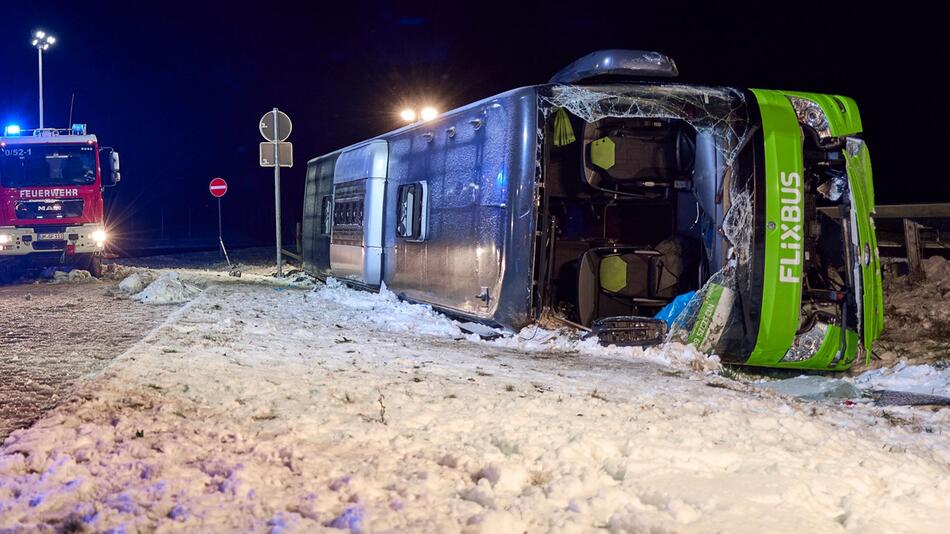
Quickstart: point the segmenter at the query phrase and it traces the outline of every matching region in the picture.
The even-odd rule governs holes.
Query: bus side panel
[[[512,232],[511,187],[519,188],[524,177],[520,172],[524,145],[520,143],[524,132],[515,128],[512,106],[519,102],[514,93],[509,93],[463,109],[403,133],[391,140],[390,165],[386,217],[386,282],[397,294],[471,317],[507,324],[498,310],[510,308],[503,302],[503,284]],[[400,185],[425,181],[428,193],[427,234],[425,240],[413,241],[398,237],[395,230]],[[530,271],[521,270],[520,286],[530,285]],[[532,128],[529,139],[533,148],[535,132]],[[533,162],[527,179],[533,181]],[[529,159],[534,160],[532,147]]]
[[[302,252],[304,268],[307,272],[320,277],[327,277],[330,272],[330,234],[324,230],[329,226],[325,223],[332,221],[332,195],[333,171],[337,156],[333,155],[308,162],[304,196],[304,210],[302,222]]]

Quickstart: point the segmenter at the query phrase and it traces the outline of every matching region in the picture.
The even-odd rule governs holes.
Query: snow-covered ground
[[[112,358],[121,354],[162,322],[173,309],[157,306],[143,306],[120,295],[116,288],[116,281],[87,279],[75,275],[70,283],[67,274],[64,281],[0,286],[0,443],[13,430],[29,425],[66,397],[86,376],[107,366]]]
[[[950,520],[950,411],[847,403],[806,403],[717,375],[718,362],[679,345],[653,349],[605,349],[562,333],[530,329],[513,338],[487,343],[460,332],[457,324],[423,307],[399,302],[389,293],[360,293],[333,284],[310,291],[243,283],[210,283],[160,327],[88,383],[79,393],[29,429],[14,432],[0,449],[0,530],[45,528],[78,531],[161,531],[362,532],[657,532],[944,531]]]
[[[892,367],[876,369],[862,373],[852,380],[860,387],[908,392],[929,395],[935,395],[950,397],[950,367],[944,366],[939,368],[929,364],[911,365],[901,362]]]

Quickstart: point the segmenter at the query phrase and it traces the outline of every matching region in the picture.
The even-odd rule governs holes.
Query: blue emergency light
[[[6,126],[4,130],[4,135],[9,136],[18,136],[21,132],[21,128],[17,125],[10,124]]]
[[[72,135],[86,135],[87,129],[87,124],[82,124],[76,123],[78,124],[72,124],[71,131]]]

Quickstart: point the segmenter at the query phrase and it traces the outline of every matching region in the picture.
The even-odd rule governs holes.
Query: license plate
[[[66,240],[66,233],[41,233],[37,235],[37,240]]]

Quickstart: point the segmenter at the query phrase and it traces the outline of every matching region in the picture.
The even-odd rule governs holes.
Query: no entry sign
[[[226,194],[228,187],[226,181],[222,178],[218,177],[213,179],[209,184],[209,190],[212,196],[218,198],[222,197]]]

